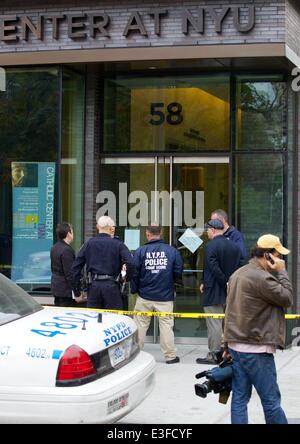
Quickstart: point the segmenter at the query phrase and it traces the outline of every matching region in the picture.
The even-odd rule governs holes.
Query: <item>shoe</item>
[[[180,359],[177,355],[174,359],[166,361],[167,364],[174,364],[180,362]]]
[[[218,364],[218,360],[217,362],[214,358],[205,357],[207,358],[197,358],[196,360],[197,364],[211,364],[216,365]]]

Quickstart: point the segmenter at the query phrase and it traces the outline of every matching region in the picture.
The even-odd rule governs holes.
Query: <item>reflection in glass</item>
[[[119,164],[115,163],[114,159],[105,159],[101,165],[100,176],[100,190],[107,192],[105,201],[99,202],[100,206],[104,205],[108,210],[108,214],[116,221],[116,228],[115,235],[124,241],[125,239],[125,230],[132,229],[137,229],[139,232],[139,246],[144,245],[147,241],[145,231],[145,227],[150,222],[151,206],[151,192],[155,190],[155,170],[154,163],[130,163]],[[134,309],[136,297],[135,295],[130,294],[128,304],[130,310]],[[153,319],[148,330],[148,335],[153,336]],[[145,207],[140,199],[143,195],[148,203]],[[139,226],[140,221],[143,226]]]
[[[61,221],[68,221],[73,225],[74,235],[73,249],[78,250],[82,244],[83,232],[83,169],[84,161],[83,157],[84,147],[84,122],[85,100],[85,85],[84,76],[69,69],[64,68],[63,75],[62,104],[62,131],[61,186]]]
[[[146,227],[150,221],[151,213],[151,192],[155,190],[155,176],[153,163],[119,164],[114,163],[114,159],[108,159],[101,165],[100,176],[100,190],[109,192],[107,196],[103,193],[103,200],[105,197],[105,202],[98,202],[100,207],[108,209],[108,214],[116,221],[116,234],[122,240],[124,240],[124,232],[125,228],[135,228],[140,229],[140,225]],[[140,232],[140,246],[146,242],[145,229],[141,229]]]
[[[203,311],[199,289],[203,268],[203,251],[207,241],[205,234],[201,236],[204,242],[193,254],[178,240],[187,228],[197,226],[195,232],[201,235],[204,221],[208,220],[213,209],[220,208],[228,210],[228,187],[229,167],[228,163],[176,163],[171,164],[172,172],[172,191],[170,187],[170,161],[158,159],[157,163],[139,159],[139,163],[119,163],[120,159],[103,159],[100,176],[100,190],[110,191],[104,205],[108,205],[109,198],[114,206],[112,215],[117,223],[116,233],[123,241],[125,228],[137,228],[140,232],[140,246],[146,242],[145,227],[130,224],[132,213],[139,202],[134,199],[144,192],[149,204],[146,212],[150,222],[151,206],[150,201],[153,197],[152,191],[158,190],[156,205],[159,223],[169,221],[163,228],[163,238],[168,244],[170,240],[170,228],[173,235],[171,242],[181,253],[184,265],[183,287],[178,285],[174,311],[180,312],[196,312]],[[206,325],[203,320],[191,319],[175,319],[175,325],[176,337],[204,337],[206,333]],[[172,223],[169,219],[170,200],[171,191],[173,199]],[[134,306],[135,296],[131,295],[129,299],[129,306],[131,310]],[[136,214],[141,219],[142,211]],[[150,336],[153,330],[148,330]],[[178,198],[174,199],[177,192]],[[149,220],[144,220],[146,225]]]
[[[252,248],[256,241],[262,234],[271,233],[278,236],[282,239],[283,231],[283,156],[279,154],[258,154],[254,156],[246,154],[247,155],[240,155],[236,157],[236,217],[239,228],[245,237],[246,245],[248,251]]]
[[[286,216],[287,228],[286,226],[288,236],[285,240],[287,243],[286,247],[292,251],[294,251],[295,239],[292,234],[294,230],[294,209],[298,207],[297,201],[298,197],[297,194],[292,192],[296,185],[296,179],[294,174],[292,174],[295,157],[293,153],[297,151],[296,136],[297,119],[295,119],[296,111],[296,102],[298,93],[295,93],[290,86],[288,89],[288,120],[287,124],[288,132],[288,142],[287,165],[288,173],[286,181],[286,185],[288,192],[285,193],[286,197],[287,211],[287,218]],[[292,281],[295,288],[296,288],[296,267],[293,267],[293,254],[289,254],[286,259],[289,276],[292,277]],[[300,306],[300,295],[298,295],[298,301],[295,305]]]
[[[286,83],[278,81],[251,81],[244,79],[239,79],[237,83],[237,107],[236,111],[237,121],[237,148],[244,149],[255,149],[253,150],[268,149],[279,150],[285,148],[286,140]]]
[[[178,286],[177,291],[174,311],[179,312],[203,312],[202,300],[199,289],[200,284],[202,280],[204,253],[205,246],[208,240],[206,233],[203,233],[203,222],[209,220],[211,212],[215,209],[222,208],[226,211],[228,210],[228,194],[229,166],[225,163],[205,163],[201,164],[173,164],[173,191],[180,191],[183,196],[184,191],[192,191],[192,197],[191,214],[184,213],[184,206],[180,210],[181,214],[177,214],[177,220],[183,220],[180,225],[174,224],[173,233],[173,243],[180,251],[184,264],[183,287]],[[175,318],[176,337],[206,337],[206,324],[204,319],[187,319]],[[203,239],[203,244],[193,253],[181,243],[178,239],[195,221],[198,228],[193,230]],[[197,203],[201,208],[201,216],[195,217],[199,211],[196,211]],[[198,191],[198,201],[196,204],[197,193]],[[199,219],[201,220],[200,226]]]
[[[12,174],[11,165],[18,166],[31,165],[27,162],[55,162],[57,158],[58,147],[57,126],[59,111],[59,96],[58,91],[59,83],[58,68],[35,67],[33,68],[6,68],[6,91],[0,91],[0,215],[0,271],[10,277],[11,268],[12,240]],[[14,171],[14,181],[23,180],[25,185],[25,171],[20,171]],[[27,180],[34,180],[31,173]],[[27,187],[32,186],[27,181]]]
[[[228,150],[230,137],[229,109],[230,87],[229,77],[179,77],[134,78],[118,77],[114,79],[107,79],[105,83],[104,112],[104,151],[165,151]]]

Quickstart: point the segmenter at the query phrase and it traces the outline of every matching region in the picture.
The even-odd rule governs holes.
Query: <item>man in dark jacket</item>
[[[76,254],[70,244],[73,240],[74,236],[71,224],[65,222],[58,225],[56,231],[58,241],[51,249],[50,255],[51,261],[51,270],[52,274],[51,281],[51,290],[54,297],[54,303],[58,306],[77,306],[78,303],[82,301],[80,290],[76,290],[71,269]]]
[[[179,252],[173,247],[165,243],[161,238],[161,227],[152,225],[146,228],[147,243],[144,246],[137,249],[134,256],[134,260],[136,268],[136,273],[134,277],[131,281],[131,292],[138,295],[134,311],[147,312],[173,312],[174,298],[175,294],[174,281],[181,278],[183,269],[183,263]],[[174,324],[174,320],[173,316],[159,317],[160,341],[161,350],[168,364],[180,362],[180,360],[176,353],[173,328]],[[135,318],[138,328],[140,348],[143,348],[145,337],[151,321],[151,317],[147,316],[136,316]]]
[[[281,397],[278,385],[274,356],[276,348],[284,348],[286,326],[284,314],[284,309],[292,305],[292,286],[285,268],[285,263],[279,255],[287,255],[290,251],[283,247],[278,236],[267,234],[260,237],[251,253],[252,258],[249,263],[238,270],[232,275],[229,281],[224,327],[224,338],[233,361],[232,399],[231,408],[231,421],[235,424],[248,424],[248,418],[247,405],[251,397],[252,386],[254,386],[260,398],[263,407],[266,423],[271,424],[287,424],[287,420],[284,412],[280,405]]]
[[[87,306],[90,308],[104,308],[121,310],[123,306],[120,290],[120,286],[117,280],[121,272],[122,266],[126,264],[126,275],[128,280],[133,276],[134,268],[133,259],[131,253],[123,242],[114,236],[115,228],[115,223],[109,216],[101,216],[98,220],[97,225],[98,235],[88,240],[81,248],[72,266],[72,271],[76,284],[79,285],[82,268],[86,265],[86,271],[91,277],[91,284],[88,290],[88,297]]]
[[[224,225],[219,219],[213,219],[204,225],[210,240],[207,245],[204,252],[204,265],[203,284],[200,285],[200,292],[204,294],[203,305],[205,313],[224,313],[226,301],[227,283],[232,273],[242,265],[241,258],[241,251],[238,245],[231,241],[223,235]],[[199,358],[195,361],[200,364],[205,363],[215,363],[215,352],[220,351],[221,347],[222,329],[222,319],[207,318],[206,321],[208,333],[208,344],[209,352],[206,358]]]
[[[244,238],[242,234],[237,228],[232,225],[229,225],[228,216],[228,215],[224,210],[220,209],[215,209],[211,214],[211,219],[217,219],[221,220],[224,226],[224,230],[223,235],[238,245],[241,251],[241,260],[244,264],[245,263],[247,258],[247,252],[246,250]]]

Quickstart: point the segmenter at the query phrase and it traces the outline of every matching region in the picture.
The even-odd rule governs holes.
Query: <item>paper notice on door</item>
[[[192,229],[188,228],[178,240],[190,251],[193,253],[198,249],[203,242],[194,232]]]
[[[140,246],[140,230],[138,229],[125,229],[124,238],[124,242],[126,246],[127,246],[129,250],[134,251]]]

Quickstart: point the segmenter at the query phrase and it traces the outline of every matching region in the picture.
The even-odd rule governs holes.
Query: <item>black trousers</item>
[[[54,303],[56,306],[69,307],[73,307],[78,305],[75,300],[69,297],[70,298],[55,297],[54,299]]]
[[[129,288],[129,283],[126,283],[121,294],[123,305],[123,310],[128,310],[128,304]]]
[[[91,285],[88,290],[88,296],[87,307],[90,308],[112,309],[121,310],[123,309],[123,302],[121,297],[119,285],[115,281],[103,280],[101,281],[93,281]]]
[[[73,299],[71,298],[67,298],[55,297],[54,299],[54,303],[56,306],[69,307],[85,308],[87,307],[87,303],[86,302],[78,303]]]

